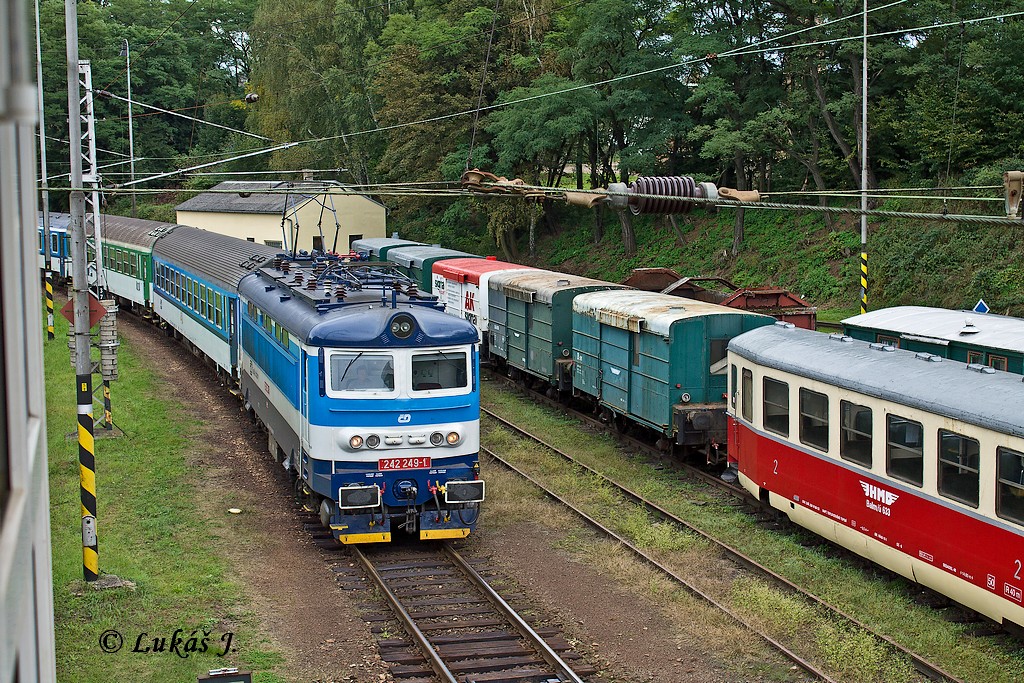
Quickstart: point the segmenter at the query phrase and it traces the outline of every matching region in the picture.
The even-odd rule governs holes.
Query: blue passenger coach
[[[462,538],[475,528],[480,503],[484,498],[484,482],[479,479],[479,378],[478,333],[471,323],[445,314],[435,298],[421,293],[414,282],[386,263],[348,262],[331,257],[305,258],[277,257],[241,280],[239,367],[243,397],[269,428],[271,451],[294,471],[312,509],[318,510],[322,521],[342,543],[388,542],[398,528],[422,539]]]

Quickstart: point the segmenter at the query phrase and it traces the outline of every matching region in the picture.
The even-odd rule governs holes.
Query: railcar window
[[[876,337],[876,341],[896,348],[900,348],[900,342],[899,338],[889,335],[878,334]]]
[[[215,293],[215,318],[214,322],[220,328],[222,324],[222,317],[223,297],[221,293]]]
[[[467,355],[463,352],[438,352],[414,355],[412,361],[412,373],[413,391],[419,391],[460,388],[468,386]]]
[[[1007,371],[1007,357],[995,356],[989,355],[989,366],[997,370],[1003,371]]]
[[[938,491],[944,496],[975,507],[979,505],[979,472],[980,448],[978,440],[940,429],[938,433],[939,442]]]
[[[723,360],[727,355],[728,339],[713,339],[710,341],[709,354],[709,366],[713,366]]]
[[[205,285],[200,284],[199,287],[200,292],[198,309],[201,316],[205,318],[207,315],[207,291]]]
[[[872,412],[870,408],[847,401],[841,401],[840,451],[841,458],[869,468],[872,466]]]
[[[997,474],[998,480],[996,506],[996,512],[1000,517],[1024,526],[1024,453],[1005,448],[997,448],[998,470]]]
[[[738,391],[737,365],[733,364],[730,367],[730,383],[729,385],[731,390],[730,397],[730,405],[732,409],[736,409],[736,398]]]
[[[393,357],[389,355],[372,355],[336,353],[330,357],[331,387],[333,391],[392,391],[394,387],[394,366]]]
[[[923,483],[923,465],[924,461],[923,438],[923,429],[921,423],[891,414],[887,418],[887,473],[893,477],[920,487]]]
[[[789,403],[788,384],[766,377],[763,381],[763,414],[764,428],[787,437],[789,433]]]
[[[743,421],[752,422],[752,406],[753,400],[752,383],[752,372],[748,369],[742,369],[742,375],[741,398],[741,409]]]
[[[983,362],[983,354],[978,351],[968,351],[967,358],[967,364],[979,364]]]
[[[824,394],[806,389],[800,388],[800,438],[801,442],[823,451],[828,451],[828,397]]]
[[[130,253],[130,273],[133,277],[138,275],[138,255],[135,253]]]
[[[59,236],[52,233],[50,237],[51,245],[51,250],[54,254],[58,254],[60,250],[59,247]]]

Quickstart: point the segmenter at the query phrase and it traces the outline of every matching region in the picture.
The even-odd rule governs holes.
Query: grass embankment
[[[115,423],[124,427],[124,437],[96,440],[99,558],[101,571],[134,582],[137,587],[96,591],[82,582],[78,448],[76,434],[74,375],[68,359],[67,323],[58,315],[56,340],[46,343],[45,356],[57,668],[59,681],[82,683],[140,682],[181,683],[215,668],[234,666],[258,672],[253,680],[270,683],[283,680],[273,670],[283,659],[269,647],[247,605],[244,589],[232,576],[218,542],[225,536],[215,520],[206,518],[199,507],[204,472],[197,461],[195,441],[211,428],[188,414],[153,373],[143,350],[122,342],[119,355],[120,379],[112,385]],[[124,643],[118,652],[103,652],[100,638],[110,630],[118,631]],[[162,652],[155,652],[154,639],[165,638]],[[206,652],[191,652],[206,637]],[[110,634],[103,642],[109,647],[118,641]],[[228,633],[232,634],[227,655],[217,656],[228,646]]]
[[[939,612],[914,604],[903,580],[879,577],[800,543],[800,534],[776,534],[760,528],[749,517],[703,485],[684,482],[672,470],[656,466],[642,458],[627,457],[611,438],[582,429],[573,421],[487,383],[482,404],[571,454],[607,477],[635,491],[732,546],[966,680],[978,683],[1024,680],[1024,650],[1009,640],[969,636],[964,626],[946,621]],[[798,642],[801,653],[809,652],[841,681],[890,683],[918,680],[901,657],[803,602],[759,581],[728,576],[707,576],[710,548],[704,541],[651,518],[602,483],[534,445],[484,421],[482,443],[495,450],[685,576],[691,577],[749,619],[785,642]],[[588,530],[573,531],[566,548],[583,563],[597,567],[635,590],[643,591],[685,630],[714,628],[722,634],[731,632],[661,578],[640,569],[613,544],[595,538]],[[487,523],[548,523],[561,530],[578,528],[559,514],[537,514],[538,498],[527,486],[492,467],[487,479],[502,475],[504,483],[490,486]],[[748,634],[728,637],[731,657],[755,657]],[[505,497],[511,492],[531,501],[529,505]],[[774,671],[762,670],[762,680],[777,680]],[[530,510],[518,516],[516,509]]]

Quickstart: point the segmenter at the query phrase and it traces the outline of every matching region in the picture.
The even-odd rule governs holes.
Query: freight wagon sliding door
[[[631,411],[634,416],[663,431],[669,426],[671,408],[669,379],[671,378],[669,360],[669,343],[659,335],[646,332],[632,334],[633,340],[630,380]]]
[[[534,302],[527,328],[528,338],[528,369],[541,377],[551,377],[554,371],[552,358],[553,336],[552,306],[541,302]]]
[[[574,369],[573,384],[575,388],[589,395],[602,400],[600,376],[600,333],[601,325],[594,318],[574,312],[573,317],[573,326],[572,345],[574,353]]]
[[[629,413],[629,379],[631,364],[633,334],[627,330],[604,324],[600,328],[601,342],[601,399],[619,413]]]
[[[508,359],[507,339],[508,335],[507,318],[507,309],[508,299],[504,293],[500,291],[491,290],[489,294],[488,311],[488,331],[490,335],[489,348],[496,356]]]
[[[526,369],[529,343],[527,328],[528,315],[531,307],[527,302],[509,297],[505,300],[507,304],[507,334],[508,352],[507,359],[510,364],[519,368]]]

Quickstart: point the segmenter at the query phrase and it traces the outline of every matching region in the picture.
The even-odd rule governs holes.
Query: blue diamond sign
[[[979,299],[979,300],[973,309],[973,312],[981,314],[987,314],[990,310],[989,306],[985,303],[983,299]]]

